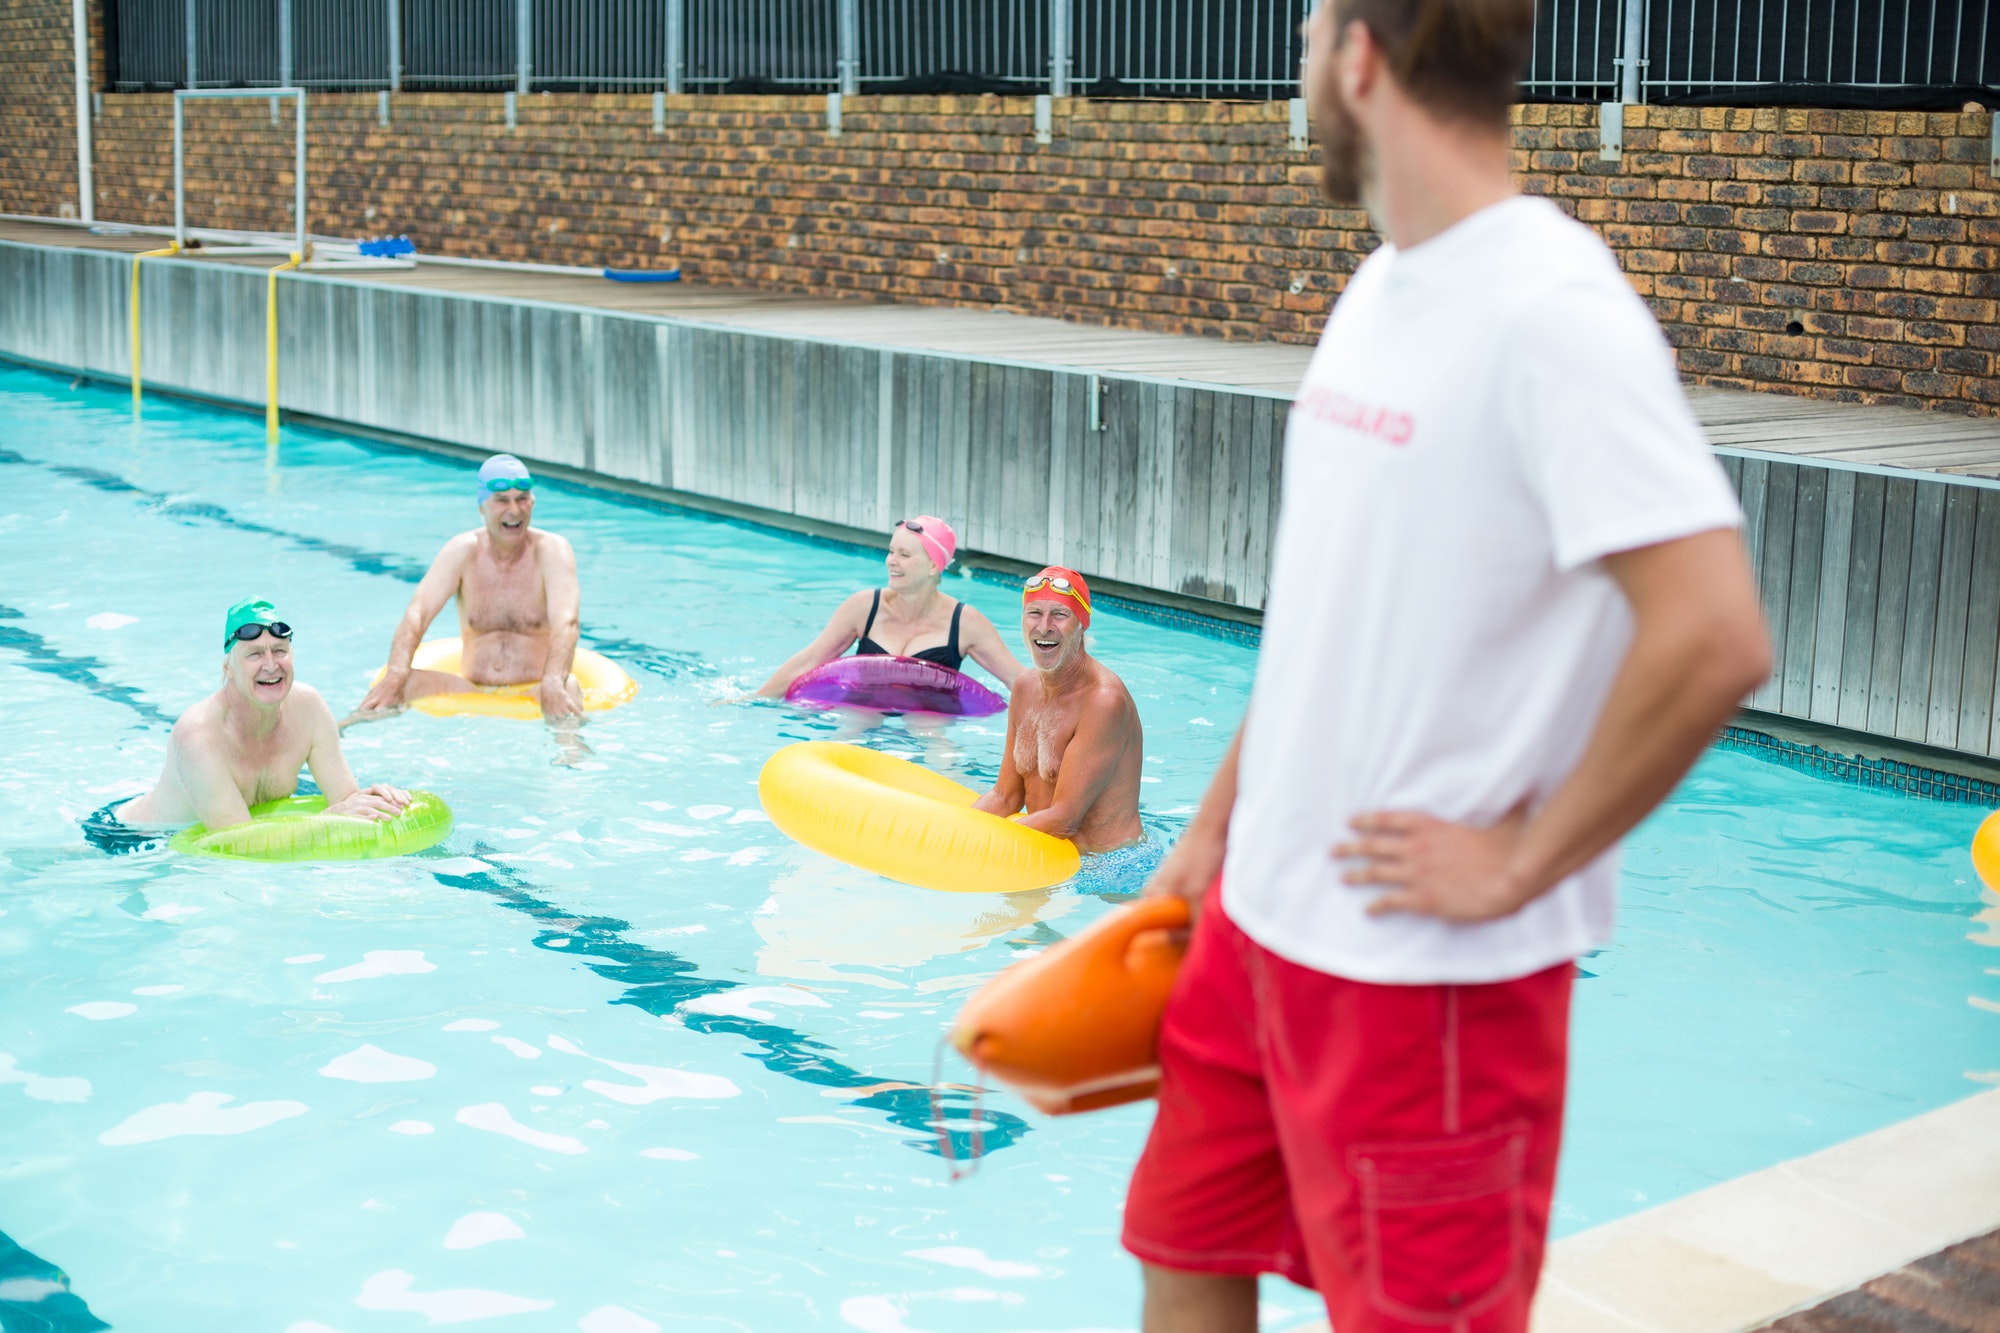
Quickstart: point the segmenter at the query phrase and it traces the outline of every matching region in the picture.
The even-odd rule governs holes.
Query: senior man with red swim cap
[[[1120,677],[1089,654],[1085,636],[1091,617],[1089,590],[1080,573],[1052,565],[1029,579],[1024,586],[1022,631],[1033,665],[1015,680],[1010,693],[1007,733],[999,780],[975,807],[1005,817],[1024,811],[1021,825],[1074,841],[1080,853],[1100,853],[1138,842],[1144,835],[1138,808],[1143,755],[1142,729],[1136,706]]]

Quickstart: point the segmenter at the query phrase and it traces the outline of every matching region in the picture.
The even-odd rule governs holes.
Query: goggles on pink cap
[[[954,531],[943,519],[930,515],[920,515],[915,518],[898,521],[896,528],[907,530],[917,537],[940,573],[949,565],[955,554],[957,538]]]

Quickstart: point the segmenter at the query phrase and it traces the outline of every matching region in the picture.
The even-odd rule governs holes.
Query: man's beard
[[[1363,170],[1367,149],[1360,126],[1340,102],[1337,93],[1328,89],[1324,112],[1315,118],[1321,152],[1321,187],[1323,195],[1334,204],[1351,205],[1361,203]]]

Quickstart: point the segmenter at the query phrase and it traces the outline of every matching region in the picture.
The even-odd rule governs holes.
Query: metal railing
[[[1734,90],[1809,85],[1858,90],[1981,87],[2000,85],[2000,0],[1567,0],[1538,7],[1536,41],[1522,91],[1530,100],[1631,101],[1726,95]],[[1624,66],[1629,58],[1637,67],[1637,95],[1628,97]],[[1627,52],[1629,25],[1637,13],[1636,50]]]
[[[1302,23],[1316,0],[110,0],[117,7],[117,88],[310,86],[314,87],[630,91],[965,89],[1107,96],[1269,99],[1295,96]],[[2000,78],[2000,0],[1542,0],[1523,96],[1529,100],[1632,101],[1688,98],[1805,85],[1858,89],[1994,87]]]

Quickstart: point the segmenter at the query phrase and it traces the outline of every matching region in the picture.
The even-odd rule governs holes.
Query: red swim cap
[[[1078,616],[1083,626],[1087,629],[1092,615],[1088,586],[1080,574],[1066,567],[1049,566],[1030,578],[1023,587],[1023,606],[1039,601],[1057,602],[1067,606]]]

